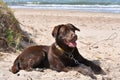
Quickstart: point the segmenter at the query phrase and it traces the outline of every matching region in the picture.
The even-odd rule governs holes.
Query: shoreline
[[[109,13],[120,14],[120,6],[118,5],[109,5],[111,6],[105,5],[64,5],[56,4],[58,5],[53,4],[49,4],[51,5],[47,4],[45,5],[28,5],[24,6],[26,5],[20,6],[21,5],[15,6],[9,6],[9,7],[18,9],[22,8],[27,9],[31,8],[29,9],[38,9],[53,10],[70,10],[75,11],[86,12],[90,12],[105,13]],[[116,7],[113,7],[114,6]]]

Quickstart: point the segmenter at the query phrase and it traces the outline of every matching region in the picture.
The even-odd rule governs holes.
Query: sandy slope
[[[56,25],[66,23],[71,23],[78,27],[82,31],[78,32],[77,33],[77,34],[79,38],[77,42],[79,51],[83,56],[100,64],[102,67],[107,73],[107,75],[105,76],[100,75],[96,75],[98,79],[98,80],[102,80],[102,77],[106,77],[110,78],[105,80],[120,80],[120,14],[97,13],[92,13],[72,11],[67,11],[47,10],[43,10],[23,9],[14,9],[15,14],[16,18],[24,25],[21,26],[23,30],[24,30],[30,33],[31,38],[37,42],[35,43],[41,44],[45,44],[49,45],[53,43],[54,42],[54,38],[51,35],[52,30]],[[4,53],[0,52],[0,80],[92,80],[91,78],[83,75],[75,71],[71,71],[66,73],[65,72],[61,72],[59,73],[55,71],[48,69],[43,72],[31,71],[33,72],[20,71],[20,72],[16,74],[11,74],[13,73],[9,72],[9,68],[11,67],[14,60],[17,56],[19,54],[15,53]]]

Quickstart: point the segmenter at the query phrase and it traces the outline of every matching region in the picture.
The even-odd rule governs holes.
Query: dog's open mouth
[[[66,44],[70,47],[76,47],[77,45],[76,41],[66,41],[65,39],[65,44]]]

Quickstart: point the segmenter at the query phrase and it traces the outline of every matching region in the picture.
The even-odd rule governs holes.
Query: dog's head
[[[56,39],[56,42],[59,46],[60,44],[73,48],[71,47],[76,47],[77,34],[76,36],[75,32],[76,30],[79,31],[81,31],[72,24],[63,24],[55,26],[54,30],[53,28],[52,36]]]

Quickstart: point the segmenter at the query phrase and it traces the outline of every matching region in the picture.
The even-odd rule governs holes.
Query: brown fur
[[[14,63],[11,70],[12,73],[16,73],[20,70],[27,70],[28,71],[32,69],[33,68],[40,68],[47,67],[45,68],[49,67],[47,56],[48,51],[49,47],[50,46],[44,46],[40,45],[42,46],[32,46],[28,48],[27,48],[18,56],[14,62]]]

